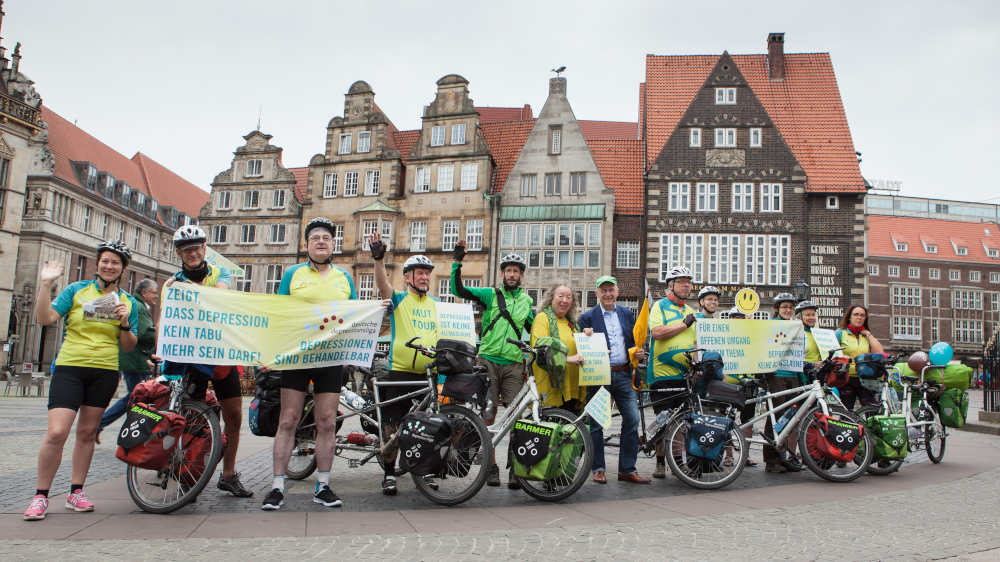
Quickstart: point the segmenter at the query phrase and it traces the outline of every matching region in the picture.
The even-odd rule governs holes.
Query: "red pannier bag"
[[[193,482],[197,481],[205,471],[211,452],[210,428],[204,427],[197,430],[185,431],[182,439],[184,460],[180,470],[180,475],[189,475]],[[223,455],[227,446],[227,439],[224,432],[221,436]]]
[[[119,433],[116,457],[128,464],[150,470],[157,470],[167,465],[172,453],[180,441],[185,428],[185,418],[179,414],[167,411],[161,411],[154,407],[145,403],[132,404],[127,412],[126,420]]]
[[[129,399],[131,404],[140,403],[148,404],[159,409],[167,408],[170,395],[170,389],[168,383],[155,379],[150,379],[136,385],[133,390]],[[211,407],[219,407],[219,403],[213,391],[207,390],[204,402]]]
[[[845,462],[853,461],[858,448],[864,438],[864,425],[839,420],[819,412],[814,412],[818,424],[808,426],[806,438],[808,453],[814,458],[824,458],[832,461]]]

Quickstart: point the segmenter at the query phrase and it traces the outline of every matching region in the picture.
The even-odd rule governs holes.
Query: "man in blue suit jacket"
[[[638,434],[639,415],[636,392],[632,386],[632,369],[629,362],[628,349],[635,346],[633,334],[634,316],[630,310],[615,304],[619,291],[616,279],[611,276],[602,276],[597,281],[597,292],[599,304],[580,316],[579,323],[581,329],[589,328],[605,335],[610,352],[611,374],[611,384],[606,387],[621,413],[622,421],[618,473],[618,480],[647,485],[651,480],[638,475],[636,468],[639,441]],[[594,482],[607,484],[603,430],[599,424],[592,423],[591,435],[595,450],[592,468]],[[599,387],[590,387],[591,396]]]

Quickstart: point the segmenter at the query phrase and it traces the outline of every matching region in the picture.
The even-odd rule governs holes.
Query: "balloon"
[[[929,359],[935,365],[947,365],[953,357],[954,352],[951,346],[945,342],[937,342],[930,348]]]
[[[918,351],[911,355],[907,362],[908,367],[916,374],[919,375],[924,367],[930,364],[930,361],[926,352]]]

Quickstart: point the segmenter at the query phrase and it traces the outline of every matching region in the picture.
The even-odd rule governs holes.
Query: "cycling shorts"
[[[427,378],[425,374],[400,371],[391,371],[388,375],[379,379],[383,381],[414,381],[414,385],[386,386],[379,386],[378,391],[379,401],[384,402],[394,398],[399,397],[426,387],[427,383]],[[424,396],[416,396],[409,400],[402,400],[380,407],[383,424],[396,426],[399,422],[410,410],[413,406],[412,400],[421,400]]]
[[[238,370],[234,366],[229,368],[229,374],[222,378],[211,378],[212,387],[217,399],[221,401],[233,398],[238,398],[242,396],[242,390]],[[191,397],[203,401],[209,380],[199,377],[195,377],[194,390],[191,394]]]
[[[310,379],[313,383],[313,390],[314,394],[329,393],[339,393],[346,382],[346,370],[342,365],[329,367],[289,370],[281,371],[281,387],[305,393],[308,389]]]
[[[81,405],[99,408],[107,408],[118,386],[120,375],[118,371],[91,367],[69,366],[56,365],[50,383],[48,405],[48,409],[59,408],[67,408],[78,412]]]

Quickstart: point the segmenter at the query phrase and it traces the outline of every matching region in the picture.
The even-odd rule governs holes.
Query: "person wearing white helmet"
[[[227,269],[209,264],[205,259],[207,235],[203,229],[196,225],[184,225],[176,230],[172,239],[176,254],[182,263],[182,269],[172,277],[179,281],[187,281],[206,286],[228,289],[230,285],[231,275]]]
[[[683,400],[683,393],[676,391],[687,387],[684,377],[690,366],[683,352],[696,347],[696,335],[693,326],[696,321],[695,310],[685,303],[691,295],[693,273],[685,266],[674,266],[666,273],[667,294],[654,305],[649,315],[648,327],[653,341],[651,355],[647,368],[646,382],[653,393],[655,413],[674,408]],[[652,475],[655,478],[666,478],[665,455],[661,444],[656,451],[656,467]],[[670,391],[658,396],[656,391]]]
[[[340,507],[343,501],[330,488],[330,479],[336,433],[336,419],[341,389],[347,380],[344,366],[281,370],[281,387],[279,420],[273,446],[273,473],[272,488],[262,503],[262,510],[279,510],[284,501],[285,473],[295,441],[295,429],[303,412],[304,401],[311,381],[313,385],[315,423],[317,431],[315,452],[317,475],[313,501],[327,507]],[[306,244],[307,261],[288,268],[283,275],[277,293],[324,305],[333,300],[358,299],[352,279],[347,271],[331,264],[336,226],[325,217],[317,217],[307,222],[303,233]]]
[[[368,239],[374,266],[375,283],[381,295],[390,297],[390,331],[392,335],[388,357],[389,373],[383,379],[387,381],[409,381],[417,385],[426,385],[426,367],[432,359],[405,345],[412,338],[419,337],[419,345],[435,347],[439,338],[436,326],[436,298],[429,295],[434,263],[424,255],[412,255],[405,260],[402,270],[406,290],[398,291],[393,290],[384,263],[384,255],[387,247],[379,232],[375,232]],[[401,401],[381,408],[383,432],[387,438],[395,432],[400,421],[410,409],[409,401]],[[398,450],[394,447],[383,452],[382,460],[384,474],[382,489],[384,495],[396,495],[396,461]],[[416,386],[388,386],[379,389],[380,399],[386,401],[413,392]]]
[[[801,471],[803,467],[795,453],[797,446],[793,439],[787,442],[788,451],[786,455],[767,445],[763,446],[763,458],[765,462],[765,471],[773,473],[796,472]],[[803,372],[786,369],[780,369],[775,372],[765,374],[769,392],[774,393],[799,387]],[[774,297],[774,307],[775,311],[774,320],[792,320],[795,309],[795,298],[791,293],[783,292]],[[769,417],[765,424],[765,436],[773,439],[772,425]],[[773,399],[774,407],[782,404],[792,397],[788,396]]]
[[[700,290],[697,297],[700,310],[696,315],[696,318],[701,319],[713,318],[718,309],[719,299],[721,295],[721,291],[714,286],[709,285]]]

